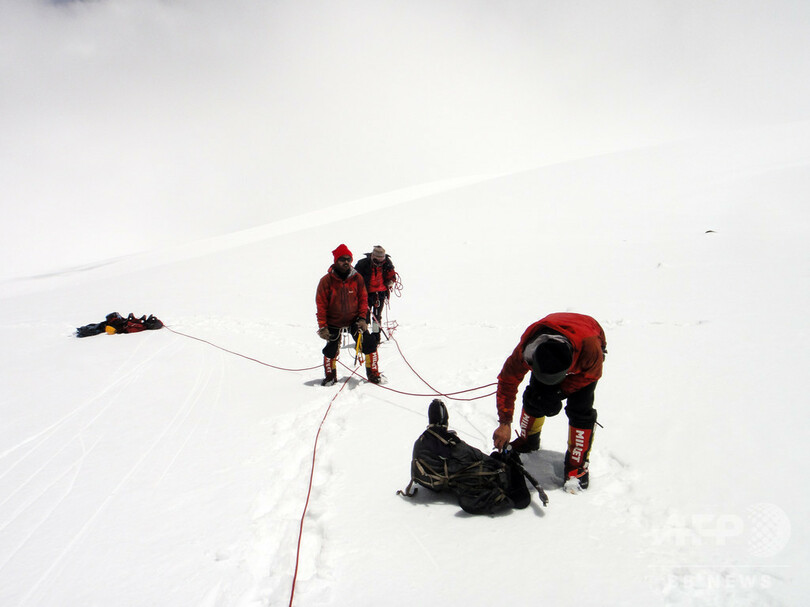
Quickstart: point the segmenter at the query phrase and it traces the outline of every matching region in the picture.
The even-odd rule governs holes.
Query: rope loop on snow
[[[392,335],[391,339],[397,347],[399,353],[403,360],[413,373],[429,388],[435,392],[435,394],[425,395],[413,395],[416,396],[442,396],[450,400],[463,401],[467,402],[482,399],[497,394],[494,391],[484,395],[468,398],[454,398],[454,395],[472,392],[497,385],[497,381],[492,383],[465,390],[455,392],[443,393],[438,390],[425,380],[415,369],[409,362],[396,338]]]
[[[477,387],[453,392],[444,393],[437,391],[430,386],[434,392],[430,393],[417,393],[398,390],[382,384],[373,384],[375,387],[399,394],[416,397],[433,397],[442,396],[451,400],[468,402],[485,398],[497,394],[494,391],[483,395],[469,398],[455,398],[454,395],[463,394],[497,385],[495,382]],[[351,373],[361,379],[364,379],[362,375],[343,363],[338,358],[338,363]]]

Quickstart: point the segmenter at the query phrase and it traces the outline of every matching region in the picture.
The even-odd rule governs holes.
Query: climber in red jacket
[[[366,253],[364,257],[355,264],[355,270],[363,277],[368,293],[368,303],[371,315],[367,320],[371,323],[374,332],[379,334],[383,308],[390,297],[390,290],[397,280],[397,274],[391,258],[381,245],[375,245],[370,253]]]
[[[366,319],[368,312],[367,292],[363,279],[352,266],[352,253],[345,244],[341,244],[333,252],[334,263],[325,276],[321,278],[316,291],[316,301],[318,328],[318,335],[328,342],[323,349],[325,378],[321,385],[331,385],[337,381],[336,366],[341,330],[347,328],[356,341],[362,332],[362,351],[365,357],[366,372],[368,380],[373,383],[380,383],[381,379],[378,367],[377,336],[369,332]]]
[[[565,411],[569,421],[568,449],[565,457],[564,472],[566,489],[574,492],[589,487],[588,465],[597,413],[593,405],[596,384],[601,377],[606,348],[605,334],[598,322],[589,316],[573,313],[553,313],[532,324],[526,329],[513,353],[507,358],[499,375],[496,396],[498,415],[500,424],[493,434],[496,449],[503,449],[510,440],[517,391],[527,372],[531,371],[530,381],[524,392],[519,435],[511,444],[516,451],[525,453],[539,449],[541,429],[546,417],[558,414],[562,408],[562,400],[567,399]]]

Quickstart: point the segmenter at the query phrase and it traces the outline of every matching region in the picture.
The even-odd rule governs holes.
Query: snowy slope
[[[199,257],[186,250],[180,260],[138,265],[135,257],[77,273],[34,279],[35,290],[10,282],[0,303],[4,348],[0,442],[1,602],[5,605],[288,605],[300,520],[305,503],[315,435],[331,402],[319,439],[311,499],[304,523],[295,605],[491,604],[500,601],[617,605],[797,605],[809,589],[800,572],[808,557],[808,501],[797,475],[803,465],[799,381],[806,363],[807,254],[801,237],[807,232],[810,152],[808,125],[796,124],[551,166],[421,196],[387,207],[382,228],[375,207],[369,213],[274,233],[263,239],[233,236],[227,249],[199,242]],[[564,416],[546,423],[542,452],[525,457],[528,468],[548,490],[551,504],[494,517],[468,517],[448,498],[421,491],[411,502],[394,494],[407,483],[411,444],[425,426],[427,405],[432,394],[407,365],[443,393],[489,385],[528,322],[557,309],[590,313],[605,326],[610,354],[596,398],[602,425],[592,455],[592,488],[577,497],[561,492],[559,475],[565,444]],[[388,313],[400,326],[381,350],[381,366],[395,392],[352,379],[329,390],[317,385],[321,370],[279,371],[168,330],[76,340],[73,327],[100,320],[108,311],[155,313],[174,329],[269,364],[290,368],[318,367],[320,343],[314,332],[314,288],[336,244],[346,242],[357,256],[379,240],[391,251],[406,287]],[[495,425],[494,396],[472,401],[447,400],[452,425],[466,441],[486,451]]]
[[[6,0],[0,7],[0,391],[0,605],[18,607],[130,606],[281,607],[291,603],[297,606],[514,605],[804,605],[810,588],[803,571],[810,559],[810,501],[803,482],[808,322],[810,155],[810,5],[805,0],[640,2],[619,0],[477,2],[473,0],[390,1]],[[561,415],[545,423],[542,450],[523,459],[548,492],[551,503],[493,517],[468,517],[451,498],[422,490],[410,501],[395,494],[407,484],[412,443],[424,428],[433,389],[472,400],[446,398],[452,427],[468,442],[487,452],[496,420],[492,383],[525,327],[547,313],[568,310],[593,315],[606,330],[609,353],[597,394],[599,418],[589,491],[573,497],[559,489],[567,420]],[[405,286],[388,313],[399,328],[380,351],[385,387],[360,382],[343,366],[337,387],[319,387],[322,342],[315,334],[314,289],[342,241],[358,256],[380,242],[391,252]],[[114,311],[157,314],[170,328],[159,332],[75,339],[73,331]]]

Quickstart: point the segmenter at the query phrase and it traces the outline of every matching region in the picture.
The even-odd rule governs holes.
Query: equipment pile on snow
[[[514,451],[494,452],[489,456],[461,440],[455,432],[448,429],[448,413],[443,401],[436,399],[431,402],[428,414],[429,426],[415,442],[411,466],[411,481],[404,491],[397,491],[401,495],[412,498],[416,493],[414,482],[436,492],[449,491],[455,494],[462,509],[471,514],[491,514],[510,508],[522,509],[529,505],[531,497],[526,484],[526,478],[536,487],[543,503],[547,505],[547,497],[541,487],[526,472],[522,465],[519,454]]]
[[[76,336],[81,338],[84,337],[97,335],[103,333],[111,334],[120,333],[133,333],[145,330],[157,330],[164,326],[162,321],[152,315],[147,316],[135,317],[132,312],[125,318],[115,311],[107,315],[103,322],[85,325],[76,329]]]

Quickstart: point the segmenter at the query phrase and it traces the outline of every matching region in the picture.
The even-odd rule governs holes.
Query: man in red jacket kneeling
[[[562,408],[562,400],[567,399],[565,411],[569,421],[568,447],[564,465],[565,489],[573,493],[587,488],[589,483],[588,465],[597,413],[594,407],[595,386],[601,377],[606,348],[605,334],[598,322],[589,316],[573,313],[553,313],[532,324],[526,329],[513,353],[507,358],[499,375],[496,395],[498,414],[500,424],[493,434],[496,449],[503,449],[510,440],[517,390],[527,372],[531,371],[530,381],[524,392],[519,435],[511,444],[516,451],[525,453],[539,449],[541,429],[546,417],[558,414]]]

